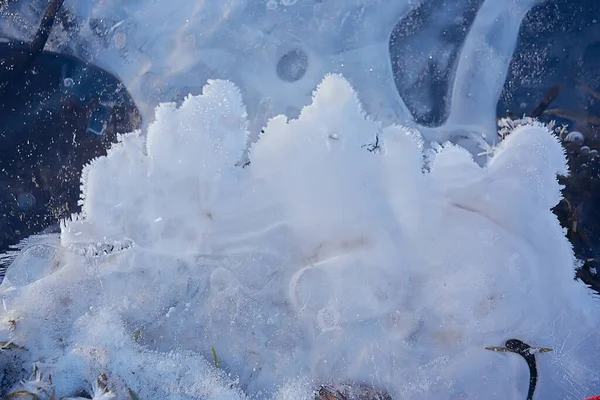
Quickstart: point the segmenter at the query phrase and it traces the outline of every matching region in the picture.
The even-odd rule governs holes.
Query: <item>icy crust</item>
[[[350,84],[339,75],[328,75],[296,120],[280,116],[271,120],[250,153],[251,164],[243,168],[237,166],[247,138],[246,113],[238,89],[228,81],[211,81],[200,96],[188,96],[181,106],[162,104],[145,139],[139,131],[123,136],[108,154],[85,167],[82,188],[83,213],[63,223],[60,243],[38,256],[50,267],[37,267],[38,276],[20,278],[32,247],[26,247],[11,266],[0,290],[0,337],[28,347],[27,357],[52,373],[58,394],[69,395],[105,372],[111,389],[122,399],[130,388],[143,399],[244,399],[311,399],[311,391],[321,383],[352,382],[371,384],[399,399],[525,398],[528,381],[526,365],[518,356],[484,350],[514,337],[532,344],[555,348],[553,353],[539,355],[538,398],[584,398],[598,388],[598,308],[586,287],[573,280],[573,253],[551,209],[561,199],[556,174],[567,172],[563,149],[547,128],[538,124],[518,127],[498,147],[490,149],[486,166],[480,167],[465,149],[449,144],[424,150],[419,133],[397,126],[385,127],[366,116]]]
[[[267,119],[279,114],[294,115],[310,100],[310,93],[327,72],[345,73],[369,98],[374,110],[395,119],[395,109],[402,113],[405,108],[394,87],[388,49],[389,36],[395,24],[421,2],[369,0],[324,1],[234,0],[223,2],[192,2],[185,0],[158,0],[151,4],[141,0],[110,0],[89,4],[66,4],[70,11],[84,22],[78,36],[80,43],[86,43],[79,50],[98,63],[117,71],[141,109],[145,120],[150,121],[156,104],[192,93],[197,94],[208,77],[238,81],[249,108],[251,130],[255,136]],[[303,64],[305,72],[297,75],[294,81],[284,80],[282,76],[293,75]],[[286,62],[280,63],[286,54],[292,55]]]
[[[446,96],[450,99],[447,122],[439,128],[422,127],[421,131],[428,140],[457,142],[469,134],[485,133],[490,144],[495,138],[496,103],[502,90],[523,17],[540,0],[459,0],[434,2],[430,0],[238,0],[197,2],[186,0],[104,0],[100,1],[66,1],[64,6],[75,21],[66,29],[56,25],[50,42],[53,48],[66,49],[115,73],[123,82],[139,107],[145,124],[153,120],[155,106],[161,102],[180,100],[189,93],[198,94],[208,78],[226,79],[238,82],[248,108],[252,143],[266,121],[280,113],[295,118],[302,107],[309,102],[311,92],[326,73],[342,73],[359,92],[366,109],[383,122],[418,126],[396,89],[390,57],[390,36],[398,23],[404,23],[407,37],[394,37],[392,41],[407,41],[395,58],[401,58],[401,76],[396,78],[409,84],[419,77],[430,74],[431,63],[446,66],[452,78]],[[11,4],[9,8],[16,11],[14,17],[0,21],[0,31],[23,39],[32,37],[41,17],[40,10],[47,5],[40,0]],[[456,23],[460,24],[466,11],[481,2],[472,25],[463,27],[469,31],[453,66],[448,36]],[[403,19],[417,8],[424,23],[411,24]],[[427,90],[415,96],[426,105]],[[426,9],[436,10],[434,19]]]

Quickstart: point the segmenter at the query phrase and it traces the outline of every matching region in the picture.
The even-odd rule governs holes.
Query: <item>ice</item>
[[[152,119],[154,107],[158,101],[168,101],[191,92],[197,94],[207,79],[224,78],[233,80],[240,85],[249,108],[251,130],[255,135],[269,118],[282,113],[296,113],[310,101],[310,93],[326,73],[360,71],[354,82],[364,95],[373,97],[373,107],[395,115],[397,110],[403,110],[402,102],[395,90],[387,85],[392,79],[387,42],[393,25],[412,6],[407,2],[391,3],[377,0],[336,2],[324,1],[240,1],[191,3],[186,1],[160,1],[151,3],[135,0],[123,5],[116,1],[104,1],[93,7],[80,7],[77,2],[68,5],[81,19],[93,21],[97,32],[82,30],[79,34],[80,42],[86,43],[86,53],[102,65],[118,72],[148,120]],[[354,79],[353,72],[348,72],[349,79]],[[293,72],[296,67],[305,72]]]
[[[71,394],[103,372],[116,394],[132,389],[142,398],[310,398],[310,390],[328,382],[359,382],[386,390],[395,398],[481,398],[492,393],[499,398],[516,398],[526,393],[526,367],[510,356],[484,350],[515,336],[531,344],[555,348],[555,354],[539,354],[539,397],[581,397],[596,385],[598,306],[584,285],[572,279],[574,261],[570,245],[550,209],[561,199],[556,173],[567,173],[563,147],[544,125],[533,123],[515,128],[490,154],[485,166],[479,166],[467,151],[451,143],[427,149],[417,131],[393,125],[385,127],[367,115],[348,81],[339,75],[329,75],[322,81],[296,120],[280,116],[271,120],[250,152],[250,166],[236,167],[248,133],[246,112],[238,87],[225,80],[210,81],[199,96],[188,96],[179,107],[173,104],[160,105],[145,137],[141,132],[126,134],[108,153],[85,168],[82,188],[83,212],[62,224],[60,243],[42,255],[53,269],[23,270],[36,241],[18,256],[0,290],[6,308],[0,318],[17,322],[13,329],[4,326],[0,334],[27,346],[31,361],[43,358],[59,393]],[[376,135],[380,137],[377,152],[368,150]],[[220,368],[213,368],[212,347],[217,355]]]
[[[517,355],[486,351],[514,337],[555,351],[538,355],[538,398],[581,398],[598,394],[598,304],[586,287],[573,279],[574,253],[551,209],[562,197],[555,175],[567,173],[563,149],[548,128],[532,120],[505,130],[506,139],[499,141],[494,123],[495,108],[522,19],[535,2],[486,0],[477,11],[464,43],[457,51],[447,121],[438,127],[419,126],[395,89],[387,44],[394,25],[425,1],[239,1],[217,2],[107,0],[97,2],[67,1],[67,6],[80,22],[73,31],[56,33],[53,44],[68,47],[63,37],[72,35],[71,50],[119,74],[144,113],[144,129],[123,135],[106,156],[95,160],[82,171],[82,212],[61,224],[61,234],[31,238],[16,256],[0,289],[0,341],[10,340],[27,348],[19,357],[51,376],[59,397],[90,390],[100,374],[106,374],[110,390],[123,399],[131,389],[143,399],[311,399],[318,385],[332,383],[367,384],[387,391],[396,399],[526,398],[528,369]],[[450,18],[441,14],[426,31],[431,48],[449,50],[436,38]],[[419,63],[406,51],[407,79],[419,72]],[[449,15],[465,8],[465,1],[448,10]],[[5,20],[5,31],[18,29]]]
[[[539,0],[511,0],[504,2],[485,1],[480,8],[462,48],[456,69],[456,74],[452,95],[452,104],[447,124],[480,133],[489,133],[496,131],[491,121],[496,112],[496,105],[506,78],[508,69],[517,40],[520,24],[527,13]]]
[[[423,2],[397,23],[390,37],[390,53],[395,82],[399,92],[416,121],[425,125],[440,125],[447,117],[447,107],[449,99],[446,95],[451,85],[453,67],[463,42],[482,2],[481,0],[460,1],[434,0]]]
[[[239,86],[248,108],[250,141],[254,142],[260,130],[270,118],[280,114],[295,118],[302,107],[309,102],[312,91],[326,73],[342,73],[360,94],[366,111],[385,124],[396,123],[415,127],[415,119],[395,89],[394,80],[411,103],[424,90],[412,86],[416,80],[445,80],[444,88],[430,95],[436,98],[447,97],[448,111],[442,128],[421,130],[428,140],[469,141],[471,135],[485,134],[485,140],[492,145],[496,137],[494,118],[497,100],[501,92],[522,19],[539,0],[481,1],[413,0],[395,1],[371,0],[323,1],[243,0],[195,3],[183,0],[132,1],[106,0],[91,5],[86,2],[67,0],[65,7],[82,23],[73,25],[65,32],[57,28],[54,43],[118,73],[140,108],[146,123],[152,121],[157,103],[180,100],[189,93],[198,94],[207,79],[228,79]],[[2,24],[3,30],[12,34],[29,35],[36,19],[28,3],[20,6],[17,22]],[[439,76],[429,73],[433,62],[437,67]],[[404,19],[414,14],[418,17]]]

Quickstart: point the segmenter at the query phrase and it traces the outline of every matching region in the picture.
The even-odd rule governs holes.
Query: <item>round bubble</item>
[[[331,300],[333,292],[333,283],[328,273],[317,267],[306,267],[295,273],[290,282],[290,296],[293,306],[301,313],[314,316],[322,309],[326,307]]]
[[[576,131],[572,131],[565,137],[564,141],[579,144],[583,144],[584,140],[584,135],[580,132]]]
[[[585,155],[591,154],[590,153],[590,148],[587,146],[582,146],[580,149],[580,154]]]
[[[19,209],[24,210],[28,210],[32,209],[35,205],[36,204],[36,200],[33,194],[28,192],[17,195],[17,201]]]
[[[300,49],[293,49],[284,54],[277,63],[276,71],[279,78],[284,81],[293,82],[300,80],[306,73],[308,66],[308,55]]]

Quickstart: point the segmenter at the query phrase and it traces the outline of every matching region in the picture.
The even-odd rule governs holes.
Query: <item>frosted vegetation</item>
[[[51,375],[56,394],[63,397],[91,388],[100,374],[106,374],[108,388],[121,399],[131,390],[142,399],[313,399],[312,391],[321,383],[359,382],[387,390],[394,399],[524,399],[530,382],[526,364],[516,355],[486,351],[514,337],[555,351],[539,355],[537,398],[580,398],[598,394],[600,308],[587,287],[573,279],[574,257],[569,243],[551,209],[562,198],[556,175],[567,173],[563,147],[545,126],[534,122],[518,127],[496,145],[494,112],[521,18],[534,2],[486,0],[460,53],[448,122],[437,129],[418,129],[394,89],[386,50],[389,32],[410,5],[402,2],[255,2],[214,2],[212,8],[172,0],[151,3],[132,1],[118,8],[115,1],[100,2],[95,10],[76,9],[80,13],[128,14],[111,32],[128,32],[116,47],[97,48],[99,60],[111,61],[141,105],[151,110],[160,100],[179,100],[158,105],[144,130],[123,135],[107,156],[97,159],[84,169],[82,183],[82,212],[61,225],[61,235],[38,236],[24,243],[0,288],[0,339],[25,348],[0,351],[0,362],[24,362],[25,369],[35,362],[39,383]],[[211,71],[219,77],[183,100],[175,95]],[[189,35],[196,37],[192,50],[171,45],[173,40],[183,47]],[[302,54],[286,47],[291,37],[298,41]],[[170,98],[156,87],[156,82],[171,87]],[[21,370],[4,370],[4,380]],[[146,73],[139,72],[145,54]]]

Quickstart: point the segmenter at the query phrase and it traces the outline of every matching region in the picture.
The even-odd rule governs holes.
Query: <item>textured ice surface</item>
[[[572,250],[550,208],[561,199],[556,174],[567,171],[562,147],[543,125],[520,126],[493,150],[485,166],[479,166],[465,149],[448,144],[424,152],[419,134],[398,126],[384,127],[366,115],[348,81],[335,75],[326,77],[297,119],[273,118],[250,153],[250,166],[234,167],[244,150],[248,122],[239,90],[229,81],[211,81],[200,96],[186,98],[181,106],[162,104],[145,137],[140,131],[126,135],[107,154],[84,169],[82,214],[63,224],[60,245],[46,238],[53,251],[35,253],[49,266],[24,273],[35,242],[17,258],[0,290],[3,302],[1,334],[27,346],[32,360],[43,356],[60,393],[68,393],[105,372],[116,392],[131,388],[143,398],[244,398],[240,390],[257,398],[307,398],[318,383],[348,381],[371,384],[389,391],[395,398],[422,399],[524,398],[528,382],[525,363],[516,356],[488,352],[484,346],[500,345],[511,336],[556,350],[539,357],[539,398],[581,398],[597,389],[598,309],[587,288],[573,280]],[[221,371],[211,367],[213,346],[217,352]],[[380,135],[376,152],[366,149]],[[7,327],[6,320],[17,320],[15,330]]]
[[[450,108],[440,129],[422,131],[426,138],[457,141],[472,134],[486,134],[486,140],[491,144],[496,136],[494,119],[497,101],[502,89],[523,16],[538,0],[481,1],[411,0],[313,0],[293,1],[271,0],[245,0],[192,2],[185,0],[106,0],[95,2],[66,0],[66,7],[79,23],[70,23],[68,32],[57,29],[55,46],[66,48],[118,74],[142,110],[146,123],[152,120],[155,106],[162,101],[180,100],[189,93],[197,94],[208,79],[228,79],[239,85],[248,108],[250,140],[255,141],[258,133],[269,118],[279,114],[296,117],[302,107],[309,102],[312,91],[326,73],[342,73],[357,90],[367,112],[387,124],[394,122],[413,127],[427,111],[422,104],[411,103],[410,112],[395,87],[409,100],[422,91],[423,80],[440,80],[442,87],[429,96],[443,97]],[[27,35],[38,22],[27,2],[22,2],[16,22],[2,24],[4,32]],[[392,62],[397,67],[393,77]]]
[[[460,51],[442,45],[438,36],[466,0],[433,19],[429,42],[438,63],[456,50],[449,113],[442,127],[419,129],[394,87],[387,44],[394,25],[422,3],[414,1],[266,1],[190,2],[185,0],[66,2],[81,23],[71,32],[58,32],[54,42],[67,47],[64,36],[76,35],[76,52],[118,73],[144,110],[145,130],[123,136],[119,144],[84,170],[82,214],[63,224],[61,236],[32,239],[14,262],[0,290],[0,338],[27,345],[29,361],[44,359],[40,367],[52,373],[59,395],[72,394],[104,372],[121,398],[129,387],[145,399],[176,398],[242,399],[244,392],[257,398],[310,399],[310,389],[321,383],[348,381],[371,384],[388,390],[395,398],[426,399],[525,398],[528,382],[526,366],[519,357],[483,350],[513,337],[556,350],[540,356],[538,398],[580,398],[598,394],[598,308],[587,289],[573,279],[573,257],[569,243],[550,209],[561,197],[555,175],[566,171],[562,148],[542,125],[519,127],[495,148],[471,139],[483,132],[493,145],[495,109],[521,19],[534,2],[486,0],[478,10]],[[482,146],[488,153],[479,166],[465,149],[448,143],[430,146],[426,139],[453,139],[477,154]],[[422,65],[407,48],[405,73],[411,78]],[[236,167],[251,140],[248,167]],[[213,368],[212,346],[218,355],[220,369]]]

